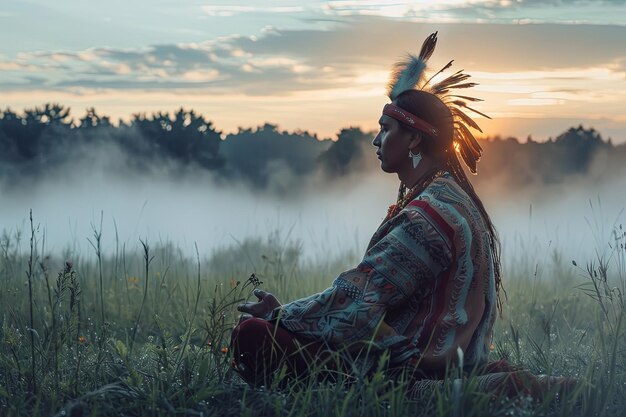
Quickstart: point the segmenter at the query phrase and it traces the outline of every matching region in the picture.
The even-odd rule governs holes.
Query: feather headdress
[[[426,80],[425,71],[428,60],[434,51],[437,40],[437,31],[426,38],[418,56],[409,54],[406,59],[395,64],[393,69],[388,87],[387,94],[392,101],[405,91],[415,89],[423,90],[437,96],[452,112],[454,127],[453,146],[473,174],[477,173],[476,164],[482,155],[482,148],[468,127],[483,132],[478,125],[466,112],[472,112],[487,118],[491,118],[481,112],[470,107],[467,103],[481,101],[480,99],[463,95],[451,94],[451,90],[470,88],[478,84],[471,82],[467,82],[469,75],[460,70],[440,81],[431,85],[431,80],[452,66],[453,60],[449,62],[440,70]]]

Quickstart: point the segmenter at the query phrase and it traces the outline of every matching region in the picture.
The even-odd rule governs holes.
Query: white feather
[[[393,100],[404,91],[414,89],[419,82],[424,72],[426,65],[425,61],[413,55],[409,55],[408,60],[398,64],[395,73],[396,77],[395,81],[392,81],[392,87],[389,96],[391,100]]]

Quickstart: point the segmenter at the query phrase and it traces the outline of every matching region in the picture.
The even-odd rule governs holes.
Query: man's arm
[[[388,233],[369,249],[362,261],[357,267],[341,274],[333,283],[331,287],[319,293],[284,305],[275,309],[273,315],[283,327],[297,334],[317,340],[323,340],[334,348],[346,347],[369,341],[377,342],[381,348],[385,348],[404,339],[382,320],[389,309],[399,306],[417,293],[431,287],[432,282],[451,261],[451,254],[445,240],[426,218],[418,212],[402,215]]]

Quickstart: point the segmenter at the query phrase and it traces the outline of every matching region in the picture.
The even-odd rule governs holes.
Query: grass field
[[[48,256],[42,235],[36,230],[5,232],[0,241],[0,416],[103,416],[107,415],[276,416],[519,416],[542,415],[622,416],[626,414],[626,344],[624,295],[626,291],[626,233],[619,224],[589,258],[573,260],[559,251],[543,252],[529,243],[517,242],[515,250],[507,249],[504,283],[509,298],[495,332],[492,359],[503,357],[536,373],[577,377],[581,383],[571,397],[534,402],[527,398],[495,398],[474,390],[471,377],[455,384],[453,377],[417,400],[405,396],[406,382],[386,379],[382,373],[356,380],[339,377],[336,382],[318,383],[311,380],[278,389],[279,374],[274,387],[247,387],[230,368],[229,335],[238,317],[234,305],[249,297],[257,282],[248,279],[253,272],[263,282],[261,287],[275,293],[284,302],[327,288],[338,273],[358,262],[359,254],[352,250],[313,261],[303,259],[301,246],[278,233],[225,246],[211,254],[185,253],[171,244],[139,241],[132,248],[110,239],[116,232],[96,230],[89,237],[93,252],[84,256]],[[102,246],[116,248],[103,253]]]

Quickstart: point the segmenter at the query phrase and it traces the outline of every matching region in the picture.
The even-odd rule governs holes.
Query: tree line
[[[224,136],[205,116],[182,108],[172,113],[135,114],[128,122],[120,121],[114,124],[109,117],[98,114],[94,108],[87,109],[83,117],[76,120],[70,119],[70,108],[51,103],[17,113],[8,108],[0,112],[0,181],[11,184],[27,178],[36,178],[54,169],[84,158],[99,149],[116,148],[126,159],[126,164],[138,173],[150,172],[152,166],[170,163],[183,170],[187,167],[198,167],[215,173],[218,178],[239,180],[255,187],[267,187],[276,177],[287,176],[297,179],[319,172],[330,179],[373,168],[376,164],[371,143],[374,133],[352,127],[339,130],[336,140],[322,139],[307,131],[281,131],[278,126],[269,123],[253,128],[239,128],[238,132]],[[478,170],[485,177],[501,176],[509,184],[521,186],[536,182],[557,183],[571,176],[586,174],[599,152],[607,155],[606,170],[617,169],[626,158],[626,145],[614,146],[610,139],[606,142],[594,128],[571,127],[556,138],[540,143],[529,138],[524,144],[515,138],[487,138],[482,142],[485,157]]]

